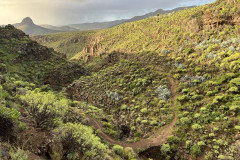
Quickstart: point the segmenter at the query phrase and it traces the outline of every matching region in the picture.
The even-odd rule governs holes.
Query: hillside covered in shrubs
[[[28,159],[77,159],[120,159],[132,160],[137,159],[171,160],[176,159],[195,159],[214,160],[219,159],[238,160],[240,156],[240,32],[240,2],[233,0],[218,0],[213,4],[148,18],[140,21],[123,24],[109,29],[91,32],[75,33],[84,35],[77,43],[69,41],[69,48],[54,48],[60,51],[69,51],[76,48],[82,51],[69,61],[64,55],[30,40],[24,33],[9,26],[0,28],[0,83],[0,123],[1,127],[0,138],[0,155],[5,159],[19,156]],[[65,43],[59,34],[52,34],[50,38],[58,43]]]

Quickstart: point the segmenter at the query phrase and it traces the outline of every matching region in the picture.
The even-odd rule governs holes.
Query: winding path
[[[172,135],[172,130],[174,126],[176,123],[178,115],[175,109],[176,93],[176,85],[173,79],[169,76],[167,76],[167,78],[169,81],[171,88],[172,96],[171,101],[172,99],[172,106],[174,113],[174,118],[171,123],[166,126],[163,127],[158,129],[153,135],[152,138],[143,139],[137,142],[130,143],[118,141],[113,138],[105,133],[104,133],[102,124],[93,118],[87,115],[87,117],[89,120],[89,124],[93,126],[94,128],[99,130],[99,136],[101,137],[108,142],[112,144],[124,146],[122,147],[132,147],[135,152],[139,149],[138,148],[146,149],[150,147],[157,146],[158,146],[164,143],[168,137]]]

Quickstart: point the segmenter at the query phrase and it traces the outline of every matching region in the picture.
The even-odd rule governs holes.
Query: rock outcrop
[[[5,43],[9,45],[12,51],[13,51],[17,54],[16,61],[17,62],[26,61],[30,61],[32,60],[37,61],[41,60],[40,61],[44,60],[49,59],[52,54],[53,50],[43,46],[39,45],[37,42],[29,40],[29,36],[27,35],[22,31],[15,28],[11,25],[8,25],[4,27],[0,27],[0,42],[4,44],[6,44]],[[9,43],[9,41],[11,42],[13,43]]]

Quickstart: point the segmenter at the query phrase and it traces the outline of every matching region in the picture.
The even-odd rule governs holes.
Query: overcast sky
[[[216,0],[0,0],[0,24],[10,24],[20,22],[23,18],[27,17],[31,17],[36,24],[48,24],[57,25],[72,24],[89,22],[104,21],[108,21],[120,19],[131,18],[137,15],[142,15],[154,11],[158,9],[172,9],[178,7],[196,5],[201,5],[214,2]]]

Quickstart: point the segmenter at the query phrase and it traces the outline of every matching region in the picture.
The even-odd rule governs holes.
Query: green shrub
[[[230,88],[229,88],[228,92],[232,92],[235,93],[239,91],[238,89],[239,88],[235,86]]]
[[[172,77],[175,79],[180,79],[181,77],[181,75],[180,74],[176,74]]]
[[[119,155],[123,155],[123,153],[124,151],[122,146],[118,145],[114,145],[113,148],[112,148],[115,153]]]
[[[12,160],[29,160],[28,155],[27,154],[29,153],[22,150],[19,148],[16,150],[12,150],[8,153],[10,154]]]
[[[213,104],[216,104],[224,100],[224,96],[216,96],[213,100]]]
[[[206,145],[204,141],[200,141],[196,144],[199,146],[205,146]]]
[[[214,91],[209,91],[205,94],[208,96],[213,96],[217,93]]]
[[[148,122],[148,120],[142,120],[141,123],[143,124],[147,124]]]
[[[186,142],[185,148],[186,146],[186,149],[190,149],[192,145],[192,141],[188,140]]]
[[[142,113],[147,114],[148,113],[148,109],[146,108],[144,108],[140,110],[141,112]]]
[[[178,150],[180,143],[180,139],[178,137],[174,136],[170,136],[170,138],[169,136],[167,140],[171,147],[171,150],[175,152],[176,151]]]
[[[168,142],[171,144],[179,144],[180,143],[180,139],[178,137],[174,136],[169,136],[168,138]]]
[[[207,160],[213,159],[213,152],[209,151],[211,152],[207,152],[207,153],[204,157],[204,158],[202,159]]]
[[[189,100],[189,96],[187,95],[182,95],[181,97],[180,95],[177,99],[178,101],[183,102]]]
[[[214,45],[212,45],[207,48],[207,52],[209,52],[216,51],[218,47],[218,45],[216,44]]]
[[[220,155],[219,154],[218,159],[223,160],[225,160],[225,156],[224,155]]]
[[[210,133],[209,136],[210,137],[214,137],[216,135],[214,133]]]
[[[23,130],[28,129],[28,125],[27,124],[23,122],[19,122],[18,125],[18,129],[21,131],[25,131]]]
[[[157,124],[159,123],[155,120],[154,120],[150,122],[150,125],[155,126],[159,125]]]
[[[220,130],[219,129],[218,127],[213,127],[213,131],[215,132]]]
[[[229,82],[234,84],[236,84],[234,85],[240,86],[240,78],[237,78],[233,79]]]
[[[183,88],[182,93],[186,94],[190,92],[190,90],[188,89],[184,89]]]
[[[235,129],[239,131],[240,131],[240,126],[235,126]]]
[[[230,107],[229,110],[235,114],[237,115],[240,111],[240,106],[236,105],[234,105]]]
[[[124,148],[124,157],[125,157],[129,160],[135,160],[135,157],[137,157],[132,148],[128,147]]]
[[[192,48],[187,48],[189,49],[185,49],[183,52],[183,53],[188,54],[194,53],[196,51]]]
[[[169,144],[167,143],[168,144],[163,144],[161,148],[161,153],[164,155],[166,155],[171,152],[171,148]]]
[[[184,124],[190,124],[191,122],[191,118],[187,117],[182,117],[180,120],[181,123]]]
[[[221,146],[224,145],[224,141],[222,139],[218,139],[216,142],[217,144]]]
[[[61,125],[53,131],[59,138],[62,142],[63,146],[66,151],[66,152],[73,151],[77,153],[82,156],[83,154],[83,159],[85,158],[87,159],[97,157],[100,159],[104,159],[106,155],[108,147],[101,143],[101,139],[94,134],[92,129],[89,127],[80,124],[66,123],[68,124]]]
[[[193,131],[194,130],[198,130],[202,129],[202,126],[198,125],[200,124],[195,124],[193,125],[192,126]]]
[[[80,106],[80,102],[76,101],[72,101],[68,104],[72,107],[79,107]]]
[[[196,67],[195,70],[196,73],[201,72],[203,72],[203,69],[198,67]]]
[[[28,113],[34,120],[37,127],[45,127],[54,126],[59,119],[63,118],[66,113],[68,109],[69,104],[67,99],[57,97],[54,93],[50,92],[39,92],[36,90],[34,91],[30,91],[25,95],[21,95],[20,98],[22,102],[26,107],[26,109]]]
[[[125,110],[129,107],[125,104],[124,104],[121,106],[121,110]]]
[[[17,110],[13,108],[9,108],[2,106],[0,108],[0,116],[2,116],[2,117],[10,119],[14,121],[17,121],[20,115],[20,114]]]
[[[4,72],[4,74],[7,70],[7,67],[4,63],[0,63],[0,72]]]
[[[195,157],[201,154],[201,150],[199,146],[195,144],[196,145],[193,145],[190,149],[191,156],[192,155]]]

